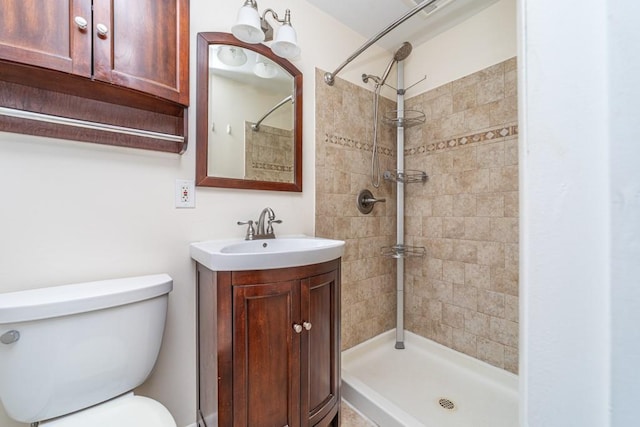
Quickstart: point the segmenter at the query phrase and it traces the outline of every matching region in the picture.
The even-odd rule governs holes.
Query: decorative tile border
[[[349,138],[337,135],[327,134],[326,132],[324,142],[349,148],[367,151],[372,152],[372,144],[367,143],[363,143],[359,141]],[[390,156],[394,156],[396,151],[390,148],[378,146],[378,154]]]
[[[408,148],[404,150],[405,156],[429,153],[439,151],[443,151],[457,147],[480,143],[480,142],[493,140],[518,135],[518,125],[513,125],[503,126],[481,132],[440,141],[435,143]]]
[[[252,162],[252,169],[265,170],[284,172],[292,172],[293,168],[293,166],[289,165],[288,166],[282,165],[265,163],[261,162]]]
[[[479,143],[518,135],[518,124],[500,127],[476,133],[443,140],[437,142],[416,147],[406,148],[404,151],[405,156],[442,151],[457,147],[466,146]],[[362,150],[372,152],[372,144],[362,142],[346,137],[326,133],[324,142],[328,143],[354,149]],[[383,155],[394,156],[396,152],[392,149],[387,147],[378,147],[378,153]]]

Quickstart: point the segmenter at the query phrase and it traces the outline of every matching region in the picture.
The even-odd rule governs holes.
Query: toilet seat
[[[140,427],[176,427],[176,423],[167,409],[161,404],[153,399],[129,393],[89,408],[64,416],[39,423],[41,427]]]

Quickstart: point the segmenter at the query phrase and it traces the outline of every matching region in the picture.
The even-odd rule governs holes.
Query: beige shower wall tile
[[[469,240],[486,241],[490,239],[491,233],[491,225],[490,218],[478,217],[465,217],[464,220],[464,233],[463,238]]]
[[[504,142],[502,141],[491,143],[486,143],[478,145],[477,150],[477,160],[479,168],[496,168],[504,166],[505,162],[505,155]]]
[[[453,349],[464,353],[472,357],[476,357],[477,349],[477,336],[473,334],[469,333],[463,329],[454,328],[452,332],[452,347]]]
[[[443,261],[443,280],[457,284],[465,284],[465,264],[461,262],[455,261]]]
[[[489,103],[484,105],[478,105],[477,107],[464,111],[465,130],[470,133],[482,129],[489,128],[494,123],[492,111],[495,107]]]
[[[503,69],[502,69],[491,76],[479,82],[477,88],[477,100],[479,105],[490,103],[504,98],[504,78]]]
[[[442,195],[440,196],[436,196],[431,199],[431,207],[432,205],[431,215],[438,217],[449,217],[453,215],[453,197],[450,195]]]
[[[490,170],[491,191],[497,192],[512,191],[518,190],[518,169],[517,165],[512,165],[499,168],[495,168]]]
[[[519,373],[518,371],[519,353],[517,348],[507,347],[509,346],[504,346],[504,369],[517,375]]]
[[[466,309],[452,304],[443,303],[442,310],[442,322],[454,328],[461,329],[465,328],[465,317]]]
[[[504,362],[505,356],[504,345],[490,340],[483,337],[477,337],[477,356],[479,359],[498,367],[504,368]]]
[[[519,283],[518,278],[518,272],[504,267],[496,266],[491,266],[491,289],[495,291],[514,296],[518,296],[518,287]]]
[[[504,295],[505,301],[505,319],[514,322],[519,322],[519,302],[518,297],[510,295]]]
[[[491,124],[498,125],[506,123],[516,122],[518,119],[517,100],[515,96],[509,96],[489,104],[488,104],[491,117]]]
[[[422,235],[425,237],[434,238],[443,237],[443,218],[439,217],[424,217],[423,215],[422,219],[423,223],[422,228]]]
[[[443,262],[441,259],[433,258],[427,258],[425,263],[423,265],[423,271],[422,276],[428,279],[438,281],[442,280],[443,274]]]
[[[454,285],[449,282],[434,280],[428,281],[431,285],[430,291],[430,297],[438,300],[444,303],[453,304],[454,302]]]
[[[464,330],[475,335],[479,337],[488,337],[489,333],[490,323],[490,316],[473,310],[466,310],[464,314]]]
[[[459,171],[472,170],[478,168],[477,159],[477,148],[473,146],[468,146],[470,147],[465,147],[456,149],[451,151],[452,163],[451,171]]]
[[[511,138],[513,139],[508,139],[504,141],[505,149],[505,165],[518,165],[518,138]]]
[[[496,317],[490,317],[490,339],[497,342],[514,348],[518,346],[518,324],[515,322],[509,321],[505,319],[501,319]]]
[[[447,217],[443,219],[443,237],[448,238],[456,239],[465,237],[465,218],[459,217]]]
[[[489,193],[485,194],[478,194],[476,199],[477,201],[477,216],[482,217],[501,217],[505,216],[505,196],[501,193]]]
[[[434,203],[435,201],[429,198],[405,196],[405,204],[404,208],[405,212],[405,215],[409,216],[418,217],[429,216],[433,214],[434,209],[440,209],[440,206],[436,207]]]
[[[518,242],[519,235],[518,222],[518,218],[508,217],[502,218],[490,218],[491,224],[491,240],[498,242],[510,242],[508,243]]]
[[[452,212],[453,216],[462,217],[471,217],[476,216],[477,212],[477,196],[474,194],[461,193],[452,195]]]
[[[457,85],[451,89],[453,89],[453,112],[458,112],[474,108],[477,106],[476,84],[474,83],[463,86]]]
[[[491,284],[490,267],[486,265],[481,265],[473,263],[464,264],[465,268],[464,283],[468,286],[472,286],[481,289],[491,289]]]
[[[478,303],[478,290],[476,287],[467,285],[453,284],[453,304],[457,305],[457,306],[470,309],[476,312]]]
[[[478,293],[478,311],[480,312],[494,317],[501,318],[505,318],[505,296],[504,294],[483,289],[480,289]]]
[[[452,240],[453,247],[453,251],[452,255],[450,259],[467,263],[477,263],[477,246],[474,242],[462,240]]]
[[[488,241],[489,242],[478,242],[476,246],[477,250],[477,263],[480,265],[505,267],[505,247],[504,243]]]

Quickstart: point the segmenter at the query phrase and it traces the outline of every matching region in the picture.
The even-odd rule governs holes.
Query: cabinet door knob
[[[80,16],[75,16],[74,18],[74,22],[80,30],[86,30],[88,23],[86,19]]]
[[[305,321],[304,323],[303,321],[303,326],[305,330],[309,331],[312,327],[312,324],[309,322]]]
[[[107,26],[103,24],[97,24],[96,27],[97,31],[99,36],[106,37],[109,31]]]
[[[303,328],[303,326],[299,324],[294,324],[293,327],[294,331],[299,334],[300,333],[302,332]]]

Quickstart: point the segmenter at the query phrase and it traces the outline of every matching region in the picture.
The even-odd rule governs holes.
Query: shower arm
[[[293,102],[293,96],[289,95],[277,104],[270,110],[259,119],[255,124],[251,125],[251,129],[254,131],[259,131],[260,123],[264,120],[271,114],[276,110],[289,101]]]
[[[425,8],[437,2],[439,0],[426,0],[417,5],[412,9],[387,27],[371,38],[365,43],[354,53],[331,73],[327,72],[324,75],[324,79],[325,83],[331,86],[334,84],[335,76],[347,65],[382,37],[413,16]]]

